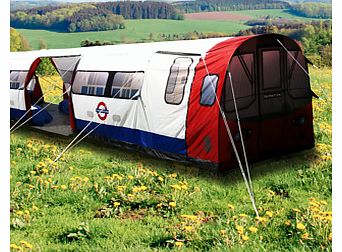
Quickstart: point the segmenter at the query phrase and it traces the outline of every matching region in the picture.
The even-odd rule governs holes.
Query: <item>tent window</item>
[[[294,98],[306,98],[310,97],[309,79],[305,73],[289,54],[287,54],[287,61],[288,67],[287,65],[288,73],[288,89],[289,95],[293,97]],[[291,55],[298,61],[301,66],[306,66],[305,58],[303,56],[299,51],[290,51]]]
[[[230,62],[229,66],[229,70],[231,74],[233,87],[237,105],[238,109],[244,109],[250,106],[255,98],[254,72],[254,54],[250,53],[249,54],[245,54],[233,56]],[[234,110],[234,103],[231,90],[231,82],[227,73],[225,84],[224,106],[226,111],[230,112]]]
[[[106,85],[109,74],[108,72],[77,72],[74,82],[73,87],[73,92],[78,94],[82,94],[100,96],[104,96],[105,90]]]
[[[176,105],[180,104],[183,99],[185,86],[189,73],[189,68],[193,61],[192,58],[182,57],[180,57],[176,59],[175,60],[171,67],[166,87],[165,95],[165,99],[166,103],[170,104],[174,104]]]
[[[24,83],[27,73],[27,71],[12,71],[10,74],[10,89],[23,89],[24,85]]]
[[[111,89],[111,97],[117,98],[130,99],[137,99],[136,93],[137,95],[142,86],[144,78],[144,73],[142,72],[117,72],[114,76]]]
[[[214,104],[215,100],[217,86],[218,80],[218,75],[207,75],[203,80],[201,91],[200,104],[204,106],[210,106]]]
[[[280,51],[278,50],[273,50],[271,51],[264,51],[262,52],[263,70],[263,88],[266,89],[280,88],[281,86],[281,76]]]

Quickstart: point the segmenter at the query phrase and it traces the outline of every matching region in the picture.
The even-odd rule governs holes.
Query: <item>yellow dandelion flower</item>
[[[220,230],[221,235],[225,235],[226,234],[226,230]]]
[[[36,174],[36,171],[30,171],[31,174],[34,175]]]
[[[177,185],[171,185],[171,189],[172,188],[176,190],[181,190],[181,186]]]
[[[33,147],[31,143],[29,143],[28,145],[27,143],[27,148],[32,148]]]
[[[194,228],[191,226],[185,226],[184,229],[184,231],[189,232],[193,230]]]
[[[159,175],[158,179],[161,183],[162,182],[165,180],[160,176]]]
[[[38,207],[34,205],[33,204],[32,209],[33,211],[37,211],[38,209]]]
[[[243,241],[248,241],[249,239],[250,238],[246,235],[242,235],[241,237]]]
[[[70,165],[69,170],[73,170],[75,168],[71,166]]]
[[[243,213],[238,215],[241,217],[244,218],[248,217],[247,216],[247,215]]]
[[[258,221],[262,223],[264,223],[268,220],[264,217],[255,217],[256,221]]]
[[[181,184],[181,189],[183,190],[187,190],[189,188],[187,186],[183,184],[182,186]]]
[[[299,209],[295,208],[294,208],[291,210],[297,213],[301,213],[301,211]]]
[[[83,180],[83,182],[87,183],[89,180],[89,178],[88,177],[84,177]]]
[[[121,203],[119,202],[115,202],[113,203],[114,207],[117,207],[121,205]]]
[[[173,208],[177,207],[176,206],[176,202],[169,202],[169,206]]]
[[[51,183],[53,181],[51,180],[53,179],[49,178],[46,180]]]
[[[266,211],[266,215],[271,218],[273,217],[273,213],[270,211]]]
[[[41,170],[43,174],[46,173],[48,173],[48,169],[44,168]]]
[[[301,237],[302,239],[307,240],[309,238],[309,234],[308,233],[304,233]]]
[[[27,210],[26,210],[23,212],[27,215],[29,215],[31,213]]]
[[[331,242],[332,238],[332,233],[330,233],[328,237],[328,238]]]
[[[285,223],[285,225],[290,226],[291,225],[291,221],[290,220],[286,220]]]
[[[19,248],[16,244],[12,243],[11,245],[10,243],[10,248],[13,249],[18,249]]]
[[[63,190],[66,190],[67,188],[67,186],[63,184],[64,185],[62,185],[59,187]]]
[[[177,173],[173,173],[169,175],[169,177],[174,178],[175,178],[177,177]]]
[[[161,208],[163,204],[161,203],[160,203],[156,205],[157,208]]]
[[[16,212],[17,215],[20,216],[24,214],[24,212],[19,210],[19,211]]]
[[[242,226],[236,225],[236,229],[238,232],[238,234],[242,235],[244,231],[244,227]]]
[[[259,229],[253,226],[251,226],[248,230],[253,233],[256,233],[258,230]]]
[[[129,175],[126,177],[130,180],[133,180],[134,178],[134,176],[130,175]]]
[[[233,206],[235,205],[229,204],[228,203],[228,208],[232,210],[234,210],[235,207]]]
[[[141,186],[140,189],[142,191],[144,191],[148,189],[146,186]]]
[[[132,194],[128,194],[126,195],[130,198],[134,197],[134,195]]]
[[[175,244],[176,247],[181,247],[185,244],[184,243],[180,241],[176,241]]]
[[[299,230],[304,230],[307,228],[301,223],[297,223],[296,228]]]

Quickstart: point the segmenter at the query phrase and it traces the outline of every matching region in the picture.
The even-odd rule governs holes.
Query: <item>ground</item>
[[[192,251],[331,251],[331,225],[332,219],[331,206],[332,202],[331,195],[331,69],[310,69],[312,88],[321,99],[313,99],[315,139],[316,144],[314,149],[257,163],[251,165],[253,182],[260,219],[256,218],[240,173],[238,169],[231,170],[224,173],[145,156],[136,152],[123,150],[87,139],[68,152],[56,164],[52,161],[66,146],[72,139],[52,136],[25,128],[20,129],[11,134],[11,250],[34,251],[167,251],[173,250]]]

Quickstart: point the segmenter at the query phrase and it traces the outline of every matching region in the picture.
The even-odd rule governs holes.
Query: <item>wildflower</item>
[[[38,207],[34,205],[32,207],[33,212],[34,211],[38,210]]]
[[[66,185],[62,185],[59,187],[63,190],[66,190],[67,188],[67,186]]]
[[[169,175],[169,177],[174,178],[175,178],[177,177],[177,173],[173,173]]]
[[[297,213],[301,213],[301,211],[299,209],[295,208],[292,209],[292,210]]]
[[[49,178],[46,180],[50,183],[53,181],[51,180],[53,179]]]
[[[331,242],[332,238],[332,233],[330,233],[328,237],[328,238]]]
[[[146,186],[141,186],[140,189],[142,191],[144,191],[148,189]]]
[[[296,227],[298,228],[296,229],[303,230],[306,228],[302,223],[297,223]]]
[[[238,232],[238,234],[242,235],[244,231],[244,227],[242,226],[236,225],[236,229]]]
[[[83,182],[87,183],[89,180],[89,178],[88,177],[84,177],[83,180]]]
[[[126,177],[130,180],[133,180],[134,178],[134,176],[130,175],[129,175]]]
[[[22,211],[18,211],[15,213],[19,216],[23,215],[25,213]]]
[[[134,197],[134,195],[132,194],[128,194],[126,195],[130,198]]]
[[[27,143],[27,148],[32,148],[33,147],[31,143],[29,143],[28,145]]]
[[[112,177],[113,179],[122,180],[122,176],[121,176],[117,174],[112,174]]]
[[[43,174],[46,173],[48,173],[48,169],[44,168],[41,170]]]
[[[121,205],[121,203],[119,202],[115,202],[113,203],[114,207],[117,207]]]
[[[243,241],[245,241],[249,240],[249,237],[245,235],[243,235],[241,236]]]
[[[36,187],[30,184],[28,185],[29,189],[34,189]]]
[[[259,229],[253,226],[251,226],[248,230],[253,233],[256,233],[258,230]]]
[[[273,213],[271,211],[266,211],[266,215],[270,217],[271,219],[273,215]]]
[[[230,204],[228,204],[228,208],[232,210],[234,210],[234,205]]]
[[[36,174],[36,171],[30,171],[31,174],[34,175]]]
[[[185,244],[184,243],[180,241],[176,241],[175,244],[175,246],[180,247],[181,247]]]
[[[225,235],[226,234],[226,230],[220,230],[221,235]]]
[[[185,229],[183,230],[188,232],[193,230],[193,227],[191,226],[186,226],[183,228]]]
[[[325,201],[321,201],[319,202],[323,205],[327,205],[328,203]]]
[[[176,206],[176,202],[169,202],[169,206],[173,208],[177,207]]]
[[[16,162],[14,161],[11,162],[13,163],[11,164],[16,165]]]
[[[71,166],[70,165],[69,170],[73,170],[75,168]]]
[[[17,249],[21,248],[16,245],[17,244],[12,243],[11,245],[10,243],[10,248],[13,249]]]
[[[247,215],[242,213],[243,214],[239,214],[239,216],[243,218],[247,217]]]
[[[291,225],[291,221],[290,220],[286,220],[285,223],[285,225],[290,226]]]
[[[29,215],[31,213],[27,210],[26,210],[23,212],[27,215]]]
[[[157,208],[161,208],[162,207],[162,203],[160,203],[156,205]]]
[[[120,192],[121,192],[127,187],[125,186],[117,186],[117,190]]]
[[[181,217],[186,219],[195,220],[197,219],[197,216],[195,215],[181,215]]]
[[[309,234],[307,233],[305,233],[300,237],[305,240],[309,238]]]
[[[161,183],[162,182],[165,180],[160,176],[159,175],[158,179]]]
[[[260,222],[264,223],[268,220],[264,217],[256,217],[255,219]]]
[[[178,185],[171,185],[171,189],[172,188],[176,190],[181,190],[181,187]]]
[[[181,185],[181,189],[183,190],[187,190],[189,188],[185,185]]]

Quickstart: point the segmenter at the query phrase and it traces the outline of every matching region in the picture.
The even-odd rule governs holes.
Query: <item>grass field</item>
[[[72,139],[51,136],[25,128],[17,131],[11,135],[11,250],[32,251],[168,251],[172,250],[193,251],[331,251],[331,186],[331,69],[319,70],[311,69],[313,90],[322,98],[313,100],[316,147],[311,150],[259,163],[252,165],[252,174],[257,203],[261,217],[256,220],[244,183],[238,170],[221,173],[152,158],[141,154],[103,145],[89,140],[84,141],[69,152],[58,163],[52,164],[52,160]]]
[[[248,26],[242,24],[238,21],[233,22],[221,21],[182,20],[126,20],[126,29],[113,31],[91,32],[67,33],[63,33],[41,30],[18,29],[19,32],[22,33],[29,42],[32,49],[38,49],[39,44],[39,40],[43,39],[49,48],[67,48],[80,47],[80,42],[87,39],[93,41],[113,41],[117,43],[137,42],[152,41],[162,34],[170,35],[177,34],[182,34],[195,31],[202,32],[223,32],[227,34],[231,34],[244,29],[248,28]],[[150,35],[150,34],[152,34],[152,40]]]

